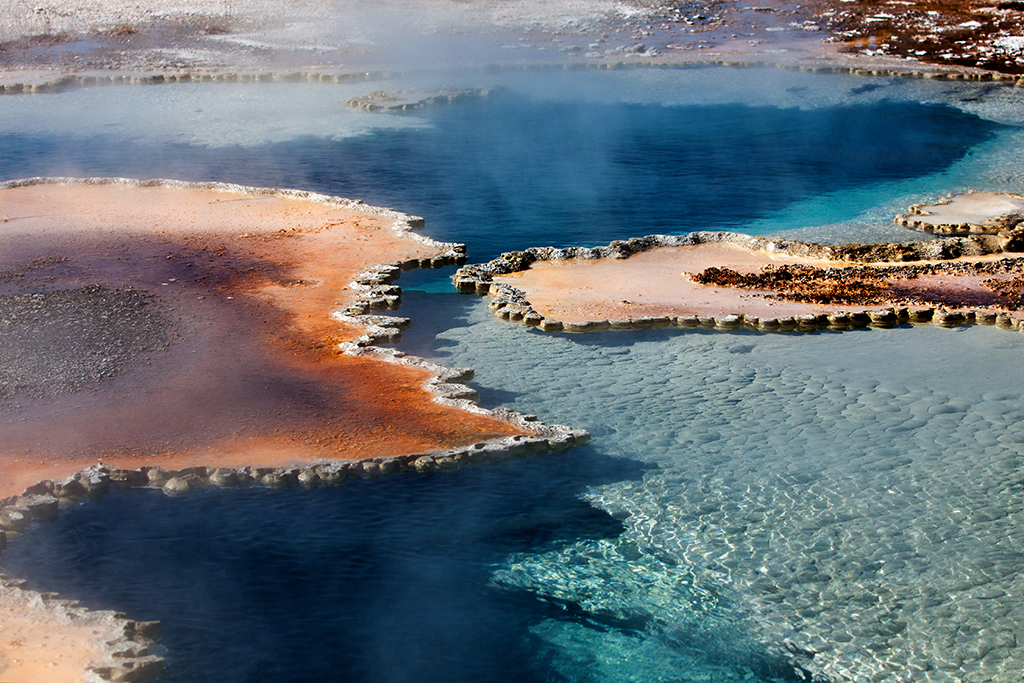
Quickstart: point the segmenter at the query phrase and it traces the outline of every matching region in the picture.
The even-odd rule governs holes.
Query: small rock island
[[[583,332],[607,329],[622,330],[669,326],[734,330],[744,327],[762,331],[807,331],[868,326],[890,327],[900,323],[933,323],[944,327],[975,323],[1018,329],[1022,321],[1014,315],[1024,304],[1024,243],[1024,196],[992,193],[972,193],[950,197],[932,205],[919,204],[895,220],[901,225],[951,235],[941,239],[908,243],[824,245],[719,232],[698,232],[680,236],[655,235],[614,242],[606,247],[534,248],[504,254],[487,264],[463,266],[453,278],[458,291],[492,295],[490,306],[497,316],[548,331]]]

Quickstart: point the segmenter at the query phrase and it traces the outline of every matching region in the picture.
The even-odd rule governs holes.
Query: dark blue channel
[[[744,230],[749,222],[816,195],[939,172],[994,135],[1001,126],[947,106],[899,102],[806,109],[739,105],[677,106],[539,101],[510,90],[487,99],[415,113],[430,120],[432,128],[390,129],[342,141],[312,137],[255,147],[206,147],[183,144],[157,145],[111,137],[0,135],[0,179],[42,175],[109,175],[226,181],[259,186],[289,186],[357,198],[427,217],[429,234],[440,239],[467,243],[473,260],[488,260],[502,251],[540,245],[603,244],[611,240],[655,233],[676,234],[705,229]],[[850,218],[829,216],[823,222]]]
[[[64,596],[81,598],[89,607],[123,610],[134,618],[162,620],[161,644],[169,649],[166,682],[241,683],[334,681],[403,682],[562,681],[548,665],[546,647],[527,630],[544,618],[578,620],[595,629],[643,630],[644,616],[628,623],[603,620],[571,605],[546,603],[535,595],[503,592],[488,587],[489,575],[510,553],[543,550],[577,539],[619,535],[621,523],[579,499],[583,485],[639,477],[641,466],[581,448],[567,455],[472,468],[438,476],[405,475],[351,482],[334,489],[278,491],[259,488],[202,492],[175,500],[153,490],[122,493],[63,512],[59,521],[34,527],[30,536],[13,541],[2,557],[6,568],[39,589],[59,589]],[[717,662],[713,666],[755,672],[765,680],[790,680],[795,674],[782,663],[763,661]]]

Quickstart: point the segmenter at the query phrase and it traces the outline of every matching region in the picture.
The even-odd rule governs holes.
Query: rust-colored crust
[[[432,371],[343,353],[338,344],[359,339],[365,327],[331,318],[334,312],[357,302],[362,293],[352,281],[376,262],[416,264],[441,257],[453,246],[409,236],[410,217],[339,200],[227,189],[106,182],[102,184],[10,184],[0,191],[0,271],[20,276],[7,279],[7,291],[51,290],[97,284],[112,288],[129,287],[153,293],[161,309],[174,320],[177,342],[137,360],[125,374],[69,394],[43,399],[14,396],[0,403],[0,496],[16,494],[41,479],[59,480],[99,460],[121,467],[277,466],[326,458],[352,459],[423,452],[524,433],[522,428],[490,415],[441,404],[424,387]],[[52,267],[30,270],[25,265],[48,260]]]

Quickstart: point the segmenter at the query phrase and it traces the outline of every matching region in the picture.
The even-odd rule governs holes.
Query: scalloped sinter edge
[[[37,185],[121,185],[131,187],[169,187],[224,190],[237,193],[288,197],[333,204],[393,219],[392,230],[443,251],[436,257],[376,265],[360,273],[351,285],[360,294],[356,302],[333,314],[334,319],[364,327],[365,335],[339,346],[343,352],[426,369],[433,375],[423,385],[438,403],[500,419],[530,433],[487,440],[464,447],[434,450],[422,453],[349,461],[323,459],[297,467],[237,468],[195,467],[170,472],[157,467],[124,470],[99,464],[80,471],[60,482],[45,480],[27,488],[22,495],[0,499],[0,552],[6,544],[8,534],[21,534],[31,523],[58,519],[60,506],[68,506],[83,498],[98,499],[110,491],[137,488],[159,488],[169,495],[180,495],[202,486],[227,487],[253,485],[281,488],[297,485],[308,487],[341,485],[344,481],[405,472],[431,473],[449,471],[465,466],[544,453],[559,453],[590,440],[588,431],[540,422],[535,415],[525,415],[506,409],[487,410],[476,405],[477,392],[463,383],[473,377],[473,369],[453,369],[392,349],[378,348],[376,344],[397,342],[410,319],[378,315],[370,312],[399,308],[401,289],[392,284],[404,270],[462,264],[466,261],[464,244],[441,242],[411,231],[424,225],[423,219],[385,208],[369,206],[362,202],[300,190],[255,187],[213,182],[197,183],[163,179],[39,177],[0,182],[0,190]],[[163,671],[165,660],[149,653],[148,644],[159,632],[159,622],[136,622],[119,613],[87,610],[74,601],[58,599],[57,594],[28,591],[25,581],[0,575],[0,591],[16,591],[12,596],[48,608],[63,610],[70,618],[113,624],[115,635],[103,644],[104,659],[91,664],[85,681],[135,682],[152,680]]]
[[[296,71],[263,71],[187,72],[165,73],[64,74],[35,82],[17,82],[0,85],[0,95],[55,93],[75,88],[117,85],[150,85],[198,82],[207,83],[270,83],[275,82],[346,83],[389,79],[402,76],[401,73],[382,71],[347,73],[332,73],[300,70]],[[623,61],[603,63],[576,62],[563,65],[528,65],[490,66],[488,71],[614,70],[634,68],[670,68],[681,69],[708,66],[719,66],[733,68],[759,68],[770,67],[804,72],[890,78],[894,77],[935,80],[964,80],[990,82],[1011,86],[1024,87],[1024,78],[1012,74],[936,65],[914,65],[919,68],[873,68],[853,66],[816,64],[779,64],[768,61],[720,60],[709,60],[680,64],[662,61]]]
[[[678,236],[654,235],[611,242],[607,247],[532,247],[522,251],[507,252],[485,264],[462,266],[452,278],[457,291],[492,296],[487,306],[497,317],[548,332],[580,333],[606,330],[623,331],[670,327],[735,331],[742,327],[759,332],[811,332],[822,329],[841,330],[865,327],[890,328],[902,323],[921,324],[931,323],[941,327],[954,327],[967,324],[991,325],[1024,332],[1024,319],[1006,313],[980,312],[927,307],[918,309],[899,307],[877,310],[839,311],[828,314],[810,314],[779,318],[765,318],[736,314],[720,316],[664,316],[578,322],[567,322],[546,318],[534,310],[523,291],[506,283],[493,282],[494,276],[527,270],[533,262],[578,259],[625,259],[634,254],[662,247],[694,246],[711,243],[733,244],[752,250],[841,262],[884,262],[952,259],[962,256],[1001,253],[1014,250],[1016,241],[997,236],[977,235],[905,244],[825,245],[789,240],[758,237],[738,233],[701,231]]]

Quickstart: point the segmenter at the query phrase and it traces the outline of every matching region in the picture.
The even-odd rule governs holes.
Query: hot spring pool
[[[665,681],[800,680],[803,673],[839,680],[1015,681],[1024,667],[1024,580],[1018,577],[1024,533],[1021,335],[998,330],[917,328],[794,335],[668,331],[549,336],[495,320],[479,299],[453,294],[444,273],[406,273],[403,314],[414,317],[401,349],[449,364],[474,366],[483,406],[503,405],[592,431],[593,443],[566,455],[430,476],[404,475],[316,491],[210,491],[178,500],[142,490],[83,505],[11,543],[1,562],[36,588],[163,622],[169,681],[507,681]],[[908,204],[971,188],[1024,192],[1024,92],[1003,86],[709,67],[611,72],[470,73],[446,77],[445,83],[505,88],[482,100],[398,116],[345,109],[351,95],[423,84],[398,81],[352,84],[192,84],[75,90],[59,94],[0,98],[0,178],[66,174],[180,178],[319,190],[424,215],[432,237],[466,242],[474,262],[526,245],[602,244],[623,237],[701,229],[790,234],[822,241],[919,239],[890,222]]]

